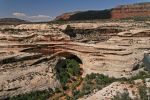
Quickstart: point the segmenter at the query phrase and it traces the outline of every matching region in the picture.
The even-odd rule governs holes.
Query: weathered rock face
[[[110,28],[104,27],[92,28],[94,29],[90,28],[84,29],[80,28],[72,27],[68,25],[66,29],[64,30],[64,34],[65,33],[70,36],[72,40],[79,42],[85,43],[96,42],[94,43],[99,42],[105,41],[112,37],[114,35],[124,30],[117,28]]]
[[[148,22],[114,22],[78,23],[72,23],[61,25],[55,24],[51,25],[47,24],[24,24],[16,26],[4,26],[0,27],[0,89],[0,99],[3,99],[12,96],[29,92],[51,88],[58,87],[59,83],[56,77],[55,66],[60,57],[70,58],[74,56],[81,60],[82,64],[83,72],[83,76],[87,74],[94,73],[98,73],[105,74],[110,76],[119,77],[126,77],[131,76],[135,64],[143,59],[144,52],[150,52],[150,31]],[[71,37],[72,33],[77,35],[75,37]],[[103,42],[101,37],[106,37]],[[83,42],[85,38],[89,42]],[[70,29],[66,28],[70,25]]]
[[[111,10],[104,10],[100,11],[86,11],[74,13],[71,13],[63,14],[58,17],[57,16],[55,20],[70,20],[68,21],[77,20],[87,20],[102,19],[107,19],[111,18],[111,12],[110,14]]]
[[[61,15],[55,18],[57,19],[54,20],[86,20],[101,19],[112,19],[110,18],[114,19],[119,18],[119,19],[122,18],[134,17],[136,16],[141,17],[145,16],[144,17],[150,16],[150,3],[138,3],[140,4],[126,5],[119,6],[117,7],[112,9],[97,11],[86,11],[82,12],[66,13]]]
[[[36,42],[42,42],[45,46],[44,40],[47,44],[48,43],[52,41],[55,42],[62,41],[66,41],[70,40],[69,36],[66,35],[58,29],[55,29],[55,26],[51,25],[43,24],[23,24],[15,26],[11,25],[6,25],[1,27],[0,30],[0,81],[0,99],[4,99],[13,96],[30,92],[32,91],[43,90],[50,88],[58,87],[59,83],[55,75],[55,65],[56,65],[59,58],[55,56],[52,60],[48,59],[50,55],[54,52],[53,49],[48,52],[46,52],[50,50],[46,49],[39,50],[42,48],[37,46]],[[30,51],[29,53],[25,53],[26,51]],[[37,53],[35,52],[39,51],[42,53]],[[13,46],[8,46],[8,45],[12,45]],[[31,51],[33,52],[35,53],[31,53]],[[32,46],[30,45],[33,44]],[[5,49],[7,48],[8,50]]]
[[[114,18],[125,18],[138,16],[141,17],[146,16],[150,16],[150,3],[143,3],[139,4],[127,5],[119,6],[113,9],[111,13],[113,19]]]
[[[64,13],[63,15],[57,16],[55,20],[66,20],[70,19],[71,16],[79,12],[73,12],[71,13]]]

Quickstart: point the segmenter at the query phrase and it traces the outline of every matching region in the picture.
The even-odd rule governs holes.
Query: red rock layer
[[[119,6],[115,8],[107,10],[96,11],[92,11],[92,14],[90,11],[80,12],[76,12],[66,13],[61,15],[55,18],[57,19],[54,20],[86,20],[101,19],[116,19],[125,18],[138,16],[141,17],[145,16],[144,17],[150,16],[150,2],[146,2],[148,3],[141,3],[129,5],[125,5]]]
[[[144,4],[138,4],[132,5],[120,6],[113,9],[111,13],[113,19],[114,18],[125,18],[129,17],[142,16],[140,17],[146,16],[150,16],[150,3],[146,3]]]

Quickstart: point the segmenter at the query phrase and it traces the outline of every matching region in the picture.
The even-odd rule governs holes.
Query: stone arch
[[[77,54],[73,52],[64,51],[62,52],[56,53],[58,54],[54,56],[56,56],[63,57],[69,59],[74,59],[81,64],[83,64],[83,60],[80,58],[83,58],[77,55]]]

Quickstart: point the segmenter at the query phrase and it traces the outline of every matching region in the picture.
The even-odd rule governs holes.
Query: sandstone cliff
[[[112,14],[112,18],[125,18],[139,16],[141,17],[146,16],[150,16],[150,3],[140,3],[138,4],[128,5],[124,5],[116,7],[117,8],[112,9],[111,16]]]
[[[71,16],[76,14],[80,12],[71,12],[69,13],[64,13],[63,15],[57,16],[55,20],[66,20],[70,19]]]
[[[67,13],[63,14],[58,17],[57,16],[55,20],[84,20],[99,19],[107,19],[111,17],[111,12],[110,14],[111,10],[110,9],[108,10],[94,11],[87,11],[81,12],[71,13]]]
[[[101,19],[116,19],[133,17],[145,17],[150,16],[150,3],[148,2],[146,3],[140,3],[129,5],[122,5],[111,9],[96,11],[90,11],[76,12],[66,13],[61,15],[55,18],[57,19],[54,20],[86,20]]]

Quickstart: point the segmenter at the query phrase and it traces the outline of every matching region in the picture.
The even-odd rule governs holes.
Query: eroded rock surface
[[[145,52],[150,52],[150,31],[148,22],[113,22],[109,22],[105,22],[89,23],[73,23],[60,25],[58,24],[49,25],[51,24],[24,24],[16,26],[11,25],[11,26],[7,25],[0,28],[0,90],[0,98],[5,98],[16,95],[33,91],[40,90],[45,90],[43,89],[58,87],[59,83],[56,77],[54,68],[58,61],[59,57],[69,57],[73,55],[77,56],[81,60],[83,64],[83,77],[87,74],[94,73],[100,73],[116,77],[127,77],[132,75],[132,72],[136,64],[142,60]],[[73,33],[75,36],[71,37]],[[68,30],[68,24],[70,28]],[[105,37],[104,39],[101,37]]]

